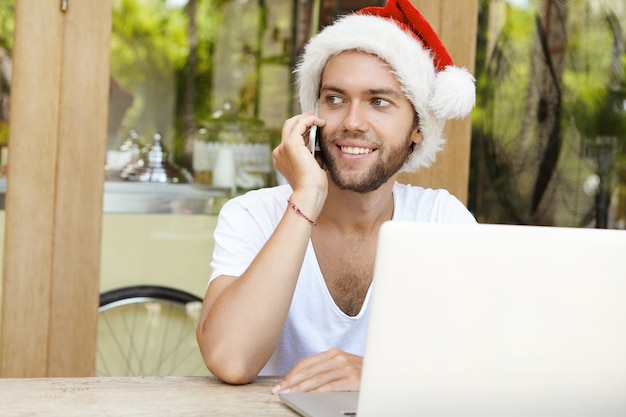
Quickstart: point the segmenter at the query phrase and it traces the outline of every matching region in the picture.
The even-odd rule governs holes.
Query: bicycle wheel
[[[196,324],[199,317],[202,301],[199,297],[181,290],[167,287],[145,285],[115,289],[101,294],[100,300],[97,347],[96,376],[172,376],[209,375],[201,356],[195,335]]]

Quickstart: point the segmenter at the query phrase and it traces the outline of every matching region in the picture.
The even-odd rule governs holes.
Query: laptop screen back
[[[626,231],[495,225],[461,226],[389,222],[381,227],[375,268],[370,317],[358,409],[358,417],[377,417],[383,415],[471,416],[609,416],[626,415]]]

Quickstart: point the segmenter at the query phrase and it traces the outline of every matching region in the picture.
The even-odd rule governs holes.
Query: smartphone
[[[308,147],[311,153],[315,156],[315,151],[319,149],[320,131],[318,125],[312,125],[309,131],[309,136]],[[318,105],[316,102],[315,111],[315,115],[318,116]]]
[[[311,153],[314,155],[317,146],[318,132],[318,126],[316,125],[312,125],[309,131],[309,136],[308,147]]]

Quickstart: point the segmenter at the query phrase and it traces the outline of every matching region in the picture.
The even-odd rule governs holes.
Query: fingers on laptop
[[[338,349],[329,350],[302,360],[272,389],[272,393],[277,394],[288,392],[327,391],[355,391],[359,389],[362,364],[362,357],[345,352]]]

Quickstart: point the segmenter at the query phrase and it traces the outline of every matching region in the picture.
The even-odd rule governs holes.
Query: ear
[[[423,135],[420,131],[418,126],[414,127],[411,134],[411,138],[412,142],[416,145],[420,144],[423,140],[424,139]]]

